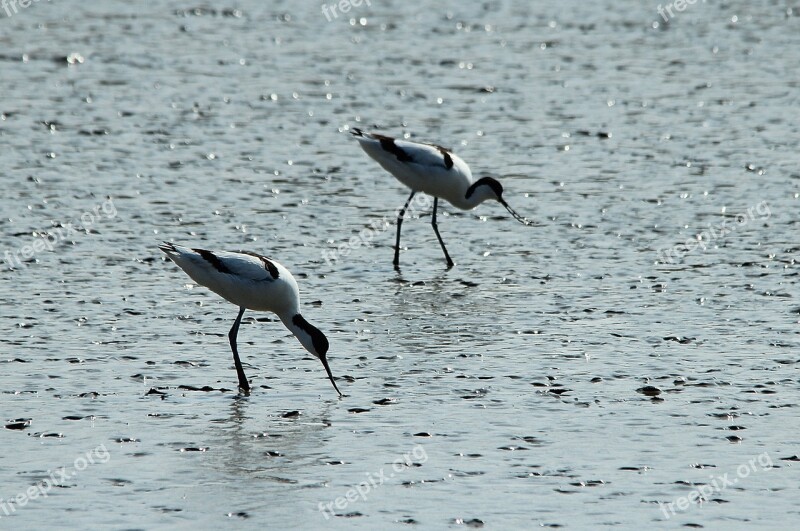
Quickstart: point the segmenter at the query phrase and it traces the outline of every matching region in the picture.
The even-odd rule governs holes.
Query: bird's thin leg
[[[237,345],[237,336],[241,320],[246,308],[241,306],[238,315],[229,333],[229,338],[239,382],[239,386],[245,393],[249,393],[250,389],[250,386],[245,374],[238,354]]]
[[[400,241],[401,226],[403,221],[404,215],[410,203],[416,192],[417,191],[412,191],[405,204],[398,214],[397,225],[396,244],[393,264],[395,269],[399,271],[399,263]]]
[[[436,219],[438,203],[438,198],[434,198],[434,203],[432,215],[432,226],[440,244],[445,256],[447,264],[447,269],[452,268],[454,264],[450,257],[443,241],[440,235],[438,228],[437,219]]]

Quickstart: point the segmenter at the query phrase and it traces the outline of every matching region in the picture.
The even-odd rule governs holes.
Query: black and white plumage
[[[493,177],[484,177],[473,182],[470,168],[461,158],[449,150],[438,145],[419,143],[390,137],[375,133],[367,133],[354,127],[351,132],[365,152],[412,191],[398,216],[394,263],[395,269],[399,268],[400,233],[404,214],[415,194],[422,192],[434,197],[432,216],[432,226],[444,253],[448,268],[454,265],[439,233],[436,218],[439,198],[444,199],[461,210],[470,210],[487,200],[497,200],[516,220],[525,225],[532,225],[529,221],[514,211],[503,198],[503,186]]]
[[[206,287],[239,307],[239,313],[229,333],[229,339],[232,350],[240,387],[245,392],[249,392],[250,387],[239,358],[236,341],[241,320],[245,310],[274,312],[306,349],[321,361],[334,388],[341,395],[332,375],[326,356],[330,344],[323,333],[305,320],[299,311],[299,288],[292,274],[278,262],[267,257],[252,252],[226,252],[195,249],[164,242],[159,248],[197,283]]]

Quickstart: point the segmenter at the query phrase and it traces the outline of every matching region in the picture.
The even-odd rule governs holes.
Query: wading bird
[[[495,200],[502,204],[515,219],[525,225],[532,225],[529,221],[515,212],[502,197],[504,187],[493,177],[484,177],[473,182],[470,168],[462,159],[447,149],[437,145],[420,143],[397,139],[374,133],[367,133],[357,128],[353,128],[351,133],[358,141],[363,150],[403,184],[411,189],[411,194],[398,215],[396,242],[393,262],[395,269],[399,269],[400,233],[405,212],[416,193],[422,192],[434,197],[431,224],[444,253],[448,269],[454,265],[440,235],[436,217],[439,197],[446,200],[459,209],[470,210],[487,200]]]
[[[237,351],[237,335],[242,317],[246,309],[273,312],[278,316],[289,331],[293,333],[306,349],[321,361],[331,382],[339,395],[342,396],[333,378],[326,356],[330,344],[323,333],[305,320],[299,312],[299,291],[295,279],[285,267],[270,258],[249,252],[223,252],[194,249],[165,242],[158,247],[197,283],[206,287],[239,307],[239,313],[229,333],[229,338],[240,388],[247,394],[251,388],[245,374]]]

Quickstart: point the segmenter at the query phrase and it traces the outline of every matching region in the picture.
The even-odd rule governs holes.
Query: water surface
[[[1,230],[3,318],[0,453],[0,527],[211,528],[231,522],[247,528],[577,528],[786,528],[798,520],[798,365],[800,310],[798,287],[798,22],[796,10],[778,2],[695,3],[665,22],[650,2],[370,2],[328,21],[319,4],[241,0],[235,4],[38,2],[0,21],[0,126],[3,203]],[[162,239],[214,249],[247,249],[267,254],[291,268],[300,283],[305,317],[329,335],[331,365],[346,398],[338,401],[320,365],[270,316],[247,312],[239,336],[240,350],[255,391],[239,398],[226,335],[237,310],[196,285],[156,249]],[[392,271],[393,213],[408,194],[345,134],[353,126],[450,146],[471,164],[475,176],[492,175],[503,181],[508,202],[537,225],[519,226],[495,203],[464,213],[446,206],[438,224],[457,266],[447,272],[426,211],[416,211],[405,224],[401,273]],[[335,263],[322,256],[385,217],[385,230]],[[34,498],[23,494],[62,467],[69,476]],[[701,488],[714,488],[702,504],[669,510]],[[25,247],[46,239],[53,245],[27,254]]]

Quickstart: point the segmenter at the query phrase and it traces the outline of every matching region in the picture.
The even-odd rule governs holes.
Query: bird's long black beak
[[[331,382],[336,390],[340,397],[344,396],[343,395],[336,384],[332,375],[332,373],[325,355],[324,355],[319,358],[323,365]]]
[[[506,209],[512,216],[513,218],[523,224],[529,226],[534,223],[521,216],[509,206],[507,202],[503,199],[499,197],[499,201]]]

